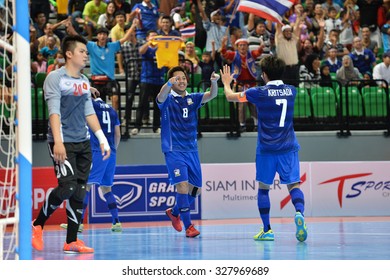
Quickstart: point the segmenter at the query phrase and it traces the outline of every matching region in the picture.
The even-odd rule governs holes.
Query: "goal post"
[[[32,208],[32,136],[31,103],[31,75],[30,46],[29,21],[30,17],[29,12],[28,0],[14,0],[16,14],[15,18],[16,52],[16,87],[17,91],[16,93],[18,106],[17,115],[17,169],[18,185],[19,189],[16,197],[20,212],[19,219],[19,258],[23,260],[27,260],[32,258],[31,234]]]
[[[32,137],[31,104],[31,83],[30,36],[29,32],[30,20],[28,0],[0,0],[0,25],[4,32],[4,36],[0,36],[0,58],[2,63],[0,70],[1,109],[0,124],[0,233],[0,259],[15,259],[28,260],[32,259],[31,235],[32,207]]]

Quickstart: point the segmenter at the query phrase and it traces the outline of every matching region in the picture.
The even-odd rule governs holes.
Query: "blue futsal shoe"
[[[274,241],[274,234],[272,230],[271,229],[266,232],[265,233],[263,229],[261,229],[261,231],[253,237],[255,241]]]
[[[296,237],[298,241],[302,242],[306,240],[307,238],[307,228],[304,219],[303,215],[299,212],[297,212],[295,216],[296,232]]]

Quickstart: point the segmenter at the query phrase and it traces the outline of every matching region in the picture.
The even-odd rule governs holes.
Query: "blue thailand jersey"
[[[116,151],[115,140],[115,126],[119,126],[120,122],[118,116],[116,112],[111,106],[106,104],[102,99],[98,98],[92,101],[93,105],[102,130],[107,139],[109,144],[112,151]],[[100,150],[100,145],[98,140],[93,132],[91,130],[91,150]]]
[[[158,105],[161,111],[161,143],[163,152],[179,151],[182,152],[193,152],[197,151],[197,137],[198,115],[198,110],[202,105],[203,93],[194,93],[188,94],[184,97],[182,97],[173,91],[171,91],[166,100],[162,103],[157,102]]]
[[[284,84],[281,80],[268,82],[266,86],[258,87],[254,87],[249,89],[245,92],[247,100],[252,103],[257,107],[258,117],[258,126],[257,154],[277,154],[299,150],[299,145],[296,139],[293,125],[294,105],[294,100],[297,92],[295,87]]]

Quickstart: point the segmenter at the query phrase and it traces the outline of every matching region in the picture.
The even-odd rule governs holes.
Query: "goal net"
[[[31,241],[32,183],[31,177],[32,171],[32,158],[31,109],[31,85],[29,31],[29,23],[28,0],[0,0],[0,135],[0,259],[32,259]]]

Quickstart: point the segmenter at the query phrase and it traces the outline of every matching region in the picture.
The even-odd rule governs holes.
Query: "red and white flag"
[[[294,5],[296,0],[241,0],[236,10],[243,12],[252,13],[264,19],[269,20],[274,22],[278,22],[282,23],[283,15]]]

